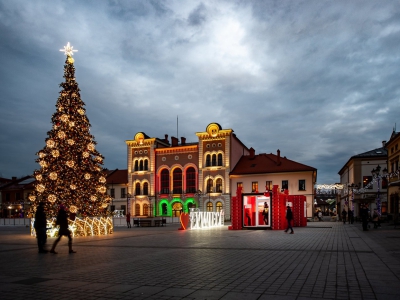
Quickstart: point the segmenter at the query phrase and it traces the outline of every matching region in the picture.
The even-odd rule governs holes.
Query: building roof
[[[127,169],[122,170],[116,169],[114,170],[107,170],[108,173],[106,179],[106,183],[109,184],[128,184],[128,173]]]
[[[362,158],[372,159],[374,158],[379,159],[379,158],[383,159],[387,158],[387,150],[385,147],[381,147],[369,151],[354,155],[348,160],[340,170],[338,173],[339,175],[343,173],[344,170],[351,160],[356,159],[364,159]]]
[[[278,149],[278,155],[262,153],[258,155],[254,155],[254,149],[251,148],[250,155],[242,156],[236,165],[230,173],[230,175],[244,175],[255,174],[274,173],[291,172],[312,171],[316,171],[317,169],[288,159],[285,157],[280,157],[280,153]]]

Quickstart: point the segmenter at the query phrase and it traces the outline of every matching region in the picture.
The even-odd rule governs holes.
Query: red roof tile
[[[308,171],[315,171],[318,169],[287,159],[286,157],[282,157],[272,154],[268,154],[262,153],[262,154],[251,156],[253,155],[242,156],[241,158],[234,168],[230,173],[232,175],[258,174],[269,173],[291,172]]]

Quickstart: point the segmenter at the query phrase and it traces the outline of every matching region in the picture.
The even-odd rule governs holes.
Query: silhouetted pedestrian
[[[347,213],[345,209],[343,208],[342,212],[342,216],[343,224],[347,223],[346,222]]]
[[[364,231],[368,231],[368,221],[369,215],[368,211],[369,211],[367,206],[365,204],[361,204],[360,210],[360,214],[362,221],[363,232]]]
[[[350,223],[353,224],[354,222],[354,214],[352,210],[349,210],[348,215],[348,221],[350,225]]]
[[[292,222],[293,218],[293,214],[291,209],[290,206],[287,206],[286,218],[287,220],[288,225],[286,231],[285,229],[285,234],[290,228],[291,232],[289,233],[293,234],[294,233],[291,222]]]
[[[47,225],[46,214],[44,208],[44,202],[40,202],[37,208],[35,215],[35,219],[34,226],[36,233],[38,247],[39,253],[45,253],[49,252],[45,249],[45,245],[47,240],[47,232],[46,234],[47,228],[46,230]]]
[[[130,228],[131,228],[131,220],[130,222],[131,216],[129,212],[128,212],[126,216],[127,227]]]
[[[60,240],[62,236],[67,236],[68,238],[69,253],[75,253],[77,252],[72,250],[72,239],[70,230],[68,228],[68,219],[67,214],[63,205],[60,205],[59,212],[56,221],[56,225],[60,226],[58,233],[58,237],[55,241],[50,252],[54,254],[58,254],[55,250],[56,246]]]

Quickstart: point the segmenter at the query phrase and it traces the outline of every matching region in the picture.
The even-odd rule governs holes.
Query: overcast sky
[[[275,153],[279,148],[282,156],[318,169],[318,184],[339,182],[338,172],[352,155],[382,147],[382,140],[388,140],[396,123],[400,123],[399,105],[400,93],[400,5],[398,1],[120,1],[39,1],[0,0],[0,177],[25,176],[39,168],[35,153],[44,147],[63,78],[64,53],[59,51],[69,42],[78,51],[74,55],[77,80],[99,152],[105,157],[105,168],[127,169],[127,150],[125,142],[141,131],[152,137],[176,136],[179,115],[178,137],[185,136],[188,142],[198,141],[195,132],[204,131],[209,123],[217,122],[225,129],[231,128],[245,145],[258,153]]]

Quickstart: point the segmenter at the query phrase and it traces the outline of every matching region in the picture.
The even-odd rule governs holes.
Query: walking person
[[[320,210],[318,213],[318,217],[319,221],[323,221],[322,218],[322,213]]]
[[[374,229],[377,229],[379,224],[379,215],[377,209],[375,209],[373,210],[372,221],[374,225]]]
[[[57,254],[55,250],[56,247],[62,236],[67,236],[68,238],[69,253],[76,253],[76,251],[72,250],[72,239],[70,230],[68,228],[68,219],[66,211],[64,206],[61,203],[59,210],[56,221],[56,225],[57,225],[61,226],[58,232],[58,237],[53,244],[52,249],[51,247],[50,253]]]
[[[130,222],[131,216],[129,212],[128,212],[126,216],[127,227],[130,228],[131,228],[131,220]]]
[[[348,220],[349,224],[353,224],[354,222],[354,214],[352,210],[349,210],[348,215]]]
[[[289,205],[287,207],[286,217],[288,225],[286,230],[285,231],[286,234],[290,228],[291,231],[290,234],[293,234],[294,232],[292,226],[293,214],[291,209]]]
[[[346,219],[347,213],[345,209],[343,208],[342,212],[342,216],[343,224],[346,224]]]
[[[47,228],[46,230],[47,225],[46,214],[44,208],[44,202],[40,202],[37,208],[35,215],[35,219],[34,226],[36,233],[38,247],[39,253],[45,253],[49,252],[45,249],[45,245],[47,240]]]
[[[368,223],[369,215],[367,206],[365,204],[361,204],[360,210],[360,214],[362,221],[363,232],[364,231],[368,231]]]

